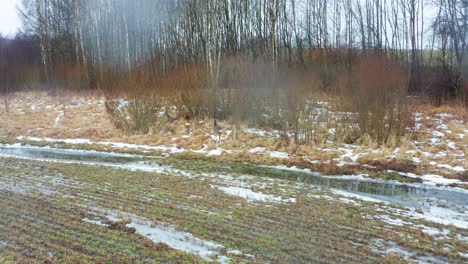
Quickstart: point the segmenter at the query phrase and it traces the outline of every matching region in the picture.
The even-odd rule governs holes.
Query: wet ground
[[[115,248],[128,248],[113,259],[146,263],[156,260],[169,262],[213,260],[223,262],[240,262],[305,263],[326,261],[353,262],[399,261],[439,263],[468,261],[467,191],[457,188],[379,181],[347,176],[326,177],[316,173],[286,170],[248,165],[248,169],[237,168],[230,164],[213,164],[208,161],[180,160],[167,158],[88,151],[4,145],[0,148],[0,181],[2,217],[0,221],[0,255],[8,261],[57,262],[71,260],[66,257],[75,256],[92,261],[109,261]],[[158,256],[148,252],[147,245],[158,246]],[[121,228],[111,229],[123,221]],[[93,249],[86,245],[92,240]]]

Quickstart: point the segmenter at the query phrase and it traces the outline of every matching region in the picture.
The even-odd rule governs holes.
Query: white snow
[[[212,260],[210,256],[217,254],[218,252],[224,246],[208,241],[202,240],[193,236],[191,233],[179,231],[172,227],[171,226],[159,224],[152,228],[152,221],[138,221],[133,218],[131,223],[127,224],[127,227],[134,227],[137,233],[146,237],[156,243],[166,243],[169,247],[198,255],[207,260]]]
[[[107,212],[107,218],[111,221],[116,222],[126,220],[131,221],[125,226],[132,228],[134,228],[136,233],[149,239],[155,243],[163,243],[174,249],[197,255],[208,261],[213,261],[215,260],[222,263],[230,263],[230,258],[226,256],[221,255],[220,251],[225,247],[222,245],[195,237],[192,233],[177,230],[171,225],[164,223],[159,223],[154,225],[152,221],[141,217],[126,213],[111,210]],[[87,219],[87,222],[103,226],[101,222]],[[241,251],[235,250],[227,250],[236,253],[239,255],[243,253]]]
[[[216,148],[216,149],[209,151],[208,150],[207,156],[221,156],[223,152],[223,149],[221,148]]]
[[[417,255],[417,253],[409,250],[400,246],[395,242],[391,241],[387,243],[389,244],[387,246],[383,239],[374,239],[374,243],[371,245],[371,249],[376,252],[383,254],[387,254],[394,253],[401,257],[407,261],[411,259]],[[427,261],[418,261],[415,263],[427,263]]]
[[[430,235],[431,236],[435,237],[442,236],[444,237],[450,234],[450,230],[445,228],[443,229],[442,230],[437,228],[425,226],[423,225],[416,226],[422,228],[422,231]]]
[[[437,131],[433,130],[435,131],[432,131],[432,134],[434,137],[441,138],[445,136],[446,135],[441,132]]]
[[[263,153],[267,150],[266,149],[265,147],[256,147],[251,149],[250,148],[249,153]]]
[[[93,144],[104,145],[119,149],[137,149],[150,150],[163,151],[167,151],[171,153],[180,153],[186,151],[182,148],[178,148],[174,145],[170,147],[164,146],[156,146],[142,145],[125,143],[113,142],[94,142],[88,139],[57,139],[47,138],[27,137],[21,136],[16,138],[19,140],[25,140],[37,142],[63,143],[68,144]]]
[[[243,129],[244,133],[250,134],[254,134],[263,137],[267,136],[275,138],[278,138],[279,136],[279,132],[277,131],[273,131],[271,132],[263,130],[250,128]]]
[[[423,219],[427,221],[436,223],[444,225],[452,225],[456,227],[464,229],[468,229],[468,213],[459,213],[447,208],[443,208],[434,206],[431,206],[422,213],[414,211],[407,213],[410,217],[418,219]]]
[[[229,187],[216,186],[212,186],[226,193],[227,194],[240,197],[250,201],[257,201],[264,202],[268,201],[277,202],[289,202],[293,203],[297,200],[294,198],[284,199],[281,197],[279,197],[271,195],[264,194],[260,192],[256,192],[246,188],[236,187],[231,186]]]
[[[377,218],[387,223],[392,225],[399,226],[411,225],[412,224],[408,222],[397,218],[391,218],[390,216],[386,215],[378,215]]]
[[[447,130],[449,129],[447,125],[445,124],[441,124],[437,126],[436,129],[440,129]],[[447,132],[449,132],[448,130]]]
[[[284,152],[274,151],[270,151],[270,153],[269,153],[271,157],[276,158],[283,159],[287,159],[289,158],[289,154]]]
[[[85,219],[82,219],[82,221],[88,223],[101,226],[106,227],[109,225],[105,224],[100,220],[91,219],[87,218],[83,218]]]
[[[345,152],[340,158],[341,161],[343,161],[339,163],[342,165],[345,165],[348,158],[353,163],[357,163],[357,161],[361,155],[361,153],[354,154],[354,150],[353,149],[339,148],[340,151],[344,151]]]
[[[349,198],[352,198],[364,201],[376,203],[381,203],[388,204],[388,202],[387,202],[369,197],[362,195],[357,194],[348,192],[346,191],[334,189],[331,190],[331,191],[336,194]]]
[[[117,109],[121,112],[125,111],[125,108],[129,106],[130,102],[130,101],[125,100],[121,98],[119,99],[118,100],[118,104]]]
[[[456,143],[452,141],[447,141],[447,146],[452,149],[455,150],[457,149]]]
[[[425,184],[434,186],[439,185],[447,185],[459,183],[462,181],[455,179],[451,179],[445,178],[441,176],[432,174],[425,174],[427,175],[422,175],[421,178],[424,182]]]
[[[57,128],[59,126],[61,119],[65,114],[64,111],[60,111],[55,120],[54,127],[55,128]]]
[[[439,164],[436,166],[443,168],[444,168],[455,171],[459,172],[463,172],[466,170],[463,167],[459,166],[453,166],[446,164]]]
[[[323,199],[333,201],[337,201],[349,204],[360,205],[360,203],[354,200],[346,198],[340,197],[338,198],[327,195],[309,195],[309,197],[311,197],[319,199]]]
[[[455,116],[451,114],[445,113],[439,113],[441,114],[437,114],[435,115],[441,118],[454,118]]]

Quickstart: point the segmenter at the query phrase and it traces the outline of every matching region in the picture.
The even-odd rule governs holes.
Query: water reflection
[[[427,188],[422,186],[403,184],[395,182],[373,181],[369,180],[342,178],[332,178],[312,173],[307,173],[287,171],[279,169],[272,169],[258,168],[263,171],[264,176],[285,179],[332,189],[337,189],[355,193],[359,193],[382,200],[413,206],[415,202],[420,203],[431,199],[442,200],[464,206],[468,206],[468,196],[466,193],[455,191],[449,188]],[[124,168],[130,168],[132,165],[142,161],[150,161],[141,156],[91,151],[70,150],[50,148],[2,146],[0,149],[0,154],[18,157],[74,162],[81,162],[95,164],[99,164]],[[146,167],[156,166],[149,163]]]

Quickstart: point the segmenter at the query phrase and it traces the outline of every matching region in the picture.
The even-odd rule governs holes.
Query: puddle
[[[364,195],[370,198],[411,207],[419,208],[425,205],[439,201],[444,204],[443,207],[447,207],[451,204],[464,206],[468,206],[468,192],[449,187],[425,186],[416,184],[406,184],[393,181],[384,181],[360,178],[340,177],[331,177],[323,176],[318,173],[308,172],[294,171],[271,167],[261,167],[268,169],[268,173],[271,177],[319,186],[330,189],[342,190],[351,193]]]
[[[28,158],[41,159],[69,161],[77,161],[97,163],[128,163],[137,161],[142,159],[140,156],[111,153],[92,151],[70,150],[65,149],[32,147],[1,146],[0,149],[0,154],[12,156],[23,157]]]
[[[150,172],[164,173],[171,168],[168,166],[160,166],[157,164],[147,164],[147,161],[151,158],[137,155],[112,153],[93,151],[62,149],[43,147],[26,147],[13,145],[7,146],[0,146],[0,156],[20,158],[66,163],[75,163],[91,165],[98,165],[137,171],[135,170]],[[175,172],[180,172],[176,170],[172,170]]]

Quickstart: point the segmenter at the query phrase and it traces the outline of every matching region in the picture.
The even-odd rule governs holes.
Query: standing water
[[[291,180],[325,188],[341,190],[370,197],[376,199],[399,204],[411,207],[421,207],[428,203],[438,203],[443,202],[445,206],[449,205],[453,205],[464,208],[468,207],[468,192],[463,190],[445,187],[432,187],[419,184],[407,184],[391,181],[379,181],[368,179],[355,179],[335,177],[328,177],[315,173],[309,173],[296,171],[292,172],[279,169],[273,169],[269,168],[265,175],[277,178]],[[2,156],[41,160],[70,163],[77,163],[90,164],[114,167],[126,169],[141,170],[158,172],[165,168],[156,164],[152,164],[150,158],[142,156],[125,154],[110,153],[94,151],[70,150],[45,147],[27,147],[11,145],[0,146],[0,155]],[[258,167],[260,171],[266,168]],[[141,165],[145,162],[144,166]]]

